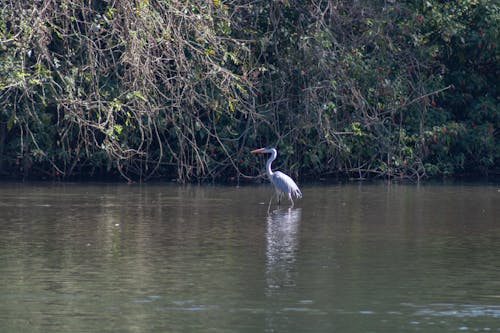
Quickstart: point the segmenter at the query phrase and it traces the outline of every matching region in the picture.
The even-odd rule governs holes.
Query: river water
[[[199,186],[96,184],[20,184],[0,183],[0,332],[381,332],[500,332],[500,187],[495,184],[408,185],[366,184],[302,185],[303,199],[296,202],[296,207],[266,210],[272,191],[269,186]]]

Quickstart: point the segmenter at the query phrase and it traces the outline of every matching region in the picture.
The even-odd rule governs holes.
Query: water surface
[[[100,184],[0,184],[0,332],[382,332],[500,332],[500,187],[492,185],[417,185],[357,184],[324,186],[306,185],[302,187],[304,198],[292,209],[274,207],[268,215],[267,204],[272,191],[268,186],[237,187]]]

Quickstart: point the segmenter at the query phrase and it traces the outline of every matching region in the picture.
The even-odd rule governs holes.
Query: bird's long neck
[[[266,172],[269,178],[270,177],[273,175],[273,170],[272,172],[271,166],[272,162],[276,159],[277,155],[277,151],[274,149],[272,149],[271,155],[267,161],[266,164]]]

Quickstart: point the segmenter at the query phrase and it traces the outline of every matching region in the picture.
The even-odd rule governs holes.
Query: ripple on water
[[[468,304],[438,303],[434,304],[420,305],[409,303],[404,303],[402,305],[416,309],[413,315],[422,318],[422,320],[414,320],[409,323],[413,325],[435,324],[432,318],[440,318],[442,319],[437,319],[441,325],[445,324],[449,321],[445,318],[457,318],[462,320],[463,324],[454,328],[458,331],[482,331],[486,332],[494,330],[496,331],[500,331],[500,324],[491,326],[486,323],[497,323],[500,318],[500,305]],[[481,323],[487,325],[477,327],[477,320],[481,320]]]
[[[483,317],[500,318],[500,305],[484,305],[462,304],[429,304],[431,305],[415,306],[419,308],[414,315],[423,316],[448,317],[447,316],[460,318],[475,317]]]

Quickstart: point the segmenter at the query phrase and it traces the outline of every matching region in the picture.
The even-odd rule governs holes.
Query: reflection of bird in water
[[[270,157],[266,163],[266,172],[268,177],[274,186],[277,196],[278,201],[278,205],[280,205],[281,197],[286,194],[291,203],[291,207],[295,206],[291,195],[297,198],[302,198],[302,194],[296,183],[287,175],[279,171],[273,172],[271,168],[272,162],[276,159],[277,155],[277,149],[270,147],[266,147],[251,151],[252,154],[259,153],[271,153]],[[272,200],[272,196],[269,205],[270,206]]]
[[[294,265],[296,258],[296,254],[298,243],[297,239],[301,214],[301,209],[288,209],[286,210],[277,210],[270,214],[267,218],[266,247],[266,272],[268,289],[271,291],[282,286],[290,286],[295,284],[293,276]]]

